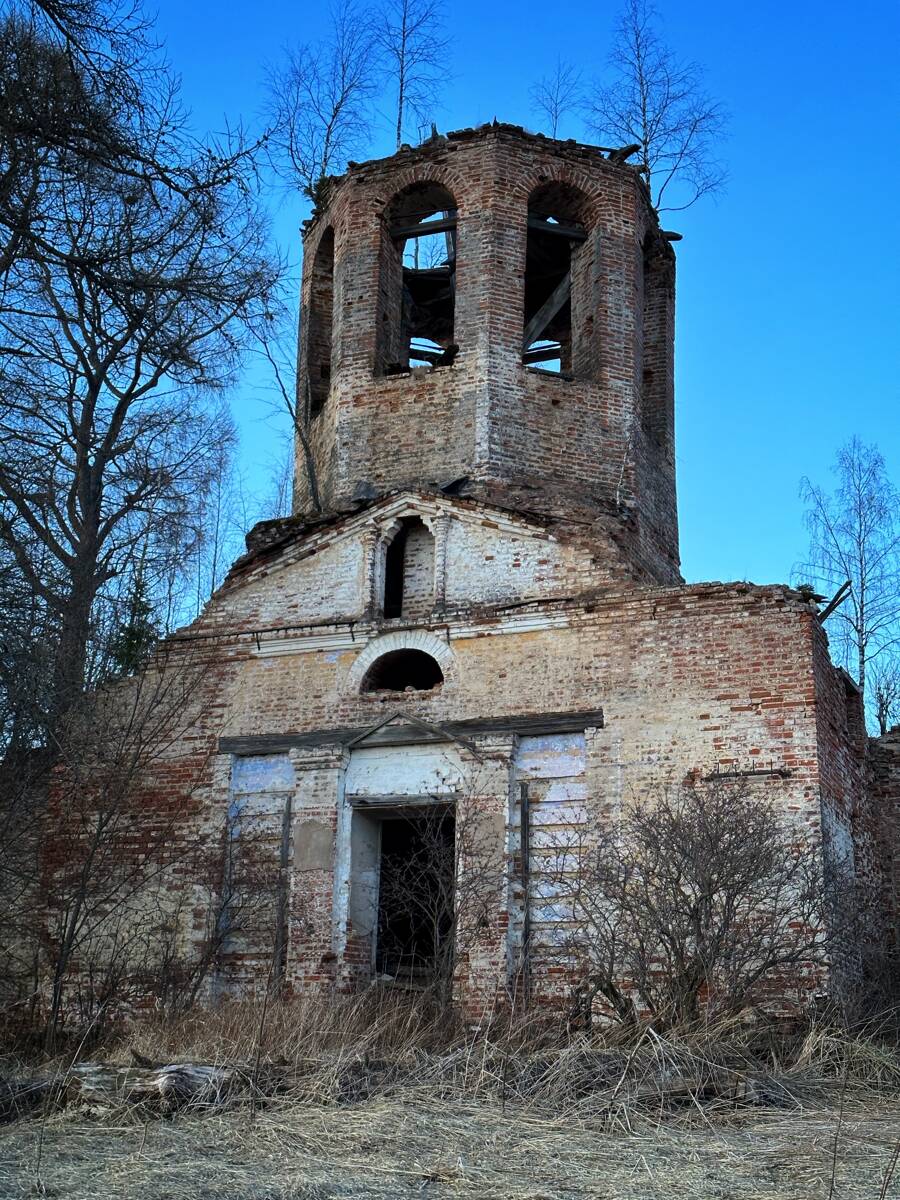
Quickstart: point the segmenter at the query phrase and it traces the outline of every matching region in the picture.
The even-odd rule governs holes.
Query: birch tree
[[[442,88],[449,77],[446,60],[450,43],[444,32],[441,8],[435,0],[387,0],[376,25],[376,41],[384,57],[387,77],[394,94],[394,130],[396,147],[399,151],[411,123],[415,120],[420,126],[433,119]]]
[[[876,445],[866,445],[855,436],[837,454],[834,469],[837,485],[832,493],[804,478],[801,483],[801,497],[807,506],[806,521],[810,537],[809,554],[799,570],[823,592],[832,595],[848,580],[852,587],[846,599],[838,606],[827,622],[840,661],[853,675],[866,696],[871,666],[885,661],[900,645],[900,496],[888,476],[886,464]]]
[[[702,69],[697,63],[681,61],[659,36],[657,12],[647,0],[627,0],[618,24],[610,57],[611,82],[597,84],[584,102],[587,123],[600,139],[614,145],[638,145],[638,162],[650,189],[655,207],[661,211],[684,210],[703,196],[720,190],[727,175],[718,157],[718,145],[726,131],[727,117],[723,106],[706,92]]]

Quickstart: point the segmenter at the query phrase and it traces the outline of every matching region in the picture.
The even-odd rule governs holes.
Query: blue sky
[[[680,230],[676,358],[677,447],[683,572],[687,580],[786,581],[806,548],[798,488],[801,475],[826,484],[836,448],[854,434],[880,445],[894,481],[900,485],[900,358],[897,315],[898,237],[894,212],[900,195],[900,91],[896,67],[900,6],[888,2],[714,4],[697,0],[658,0],[664,36],[678,54],[705,64],[708,88],[733,114],[724,153],[731,177],[723,195],[666,218],[667,227]],[[434,116],[442,131],[493,119],[540,128],[529,102],[529,87],[561,55],[592,75],[603,69],[618,6],[577,1],[554,10],[534,3],[447,3],[447,29],[453,39],[444,103]],[[260,122],[266,65],[278,62],[284,46],[324,33],[328,10],[266,0],[251,5],[161,0],[157,25],[198,130],[221,130],[227,121]],[[262,377],[251,370],[232,398],[242,437],[242,460],[249,486],[263,487],[277,452],[278,423],[272,420]],[[301,203],[272,196],[276,232],[299,277]],[[390,153],[389,121],[385,119],[370,152]],[[576,120],[560,136],[585,136]]]

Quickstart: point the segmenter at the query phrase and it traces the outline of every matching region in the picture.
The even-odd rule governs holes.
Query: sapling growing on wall
[[[399,151],[405,135],[410,137],[410,123],[415,120],[420,126],[433,119],[442,88],[448,78],[448,54],[450,42],[444,33],[442,10],[435,0],[386,0],[376,22],[376,42],[383,56],[385,74],[394,94],[394,128],[396,147]]]
[[[582,72],[571,63],[558,57],[554,69],[540,78],[530,89],[529,93],[533,110],[541,116],[551,137],[559,137],[561,127],[569,115],[577,112],[583,101],[583,85]]]
[[[333,10],[329,31],[321,43],[302,45],[288,52],[286,62],[269,75],[269,108],[272,125],[270,143],[274,165],[282,178],[299,189],[315,206],[324,202],[324,182],[328,176],[344,172],[348,158],[365,148],[372,135],[373,117],[372,103],[377,81],[377,56],[372,15],[347,0]]]
[[[600,81],[586,93],[584,108],[586,123],[602,142],[615,146],[638,146],[635,157],[651,190],[654,206],[661,211],[684,210],[703,196],[721,190],[727,174],[717,154],[728,124],[724,106],[706,91],[702,69],[697,63],[680,60],[660,36],[658,13],[647,0],[625,0],[610,55],[611,82]]]

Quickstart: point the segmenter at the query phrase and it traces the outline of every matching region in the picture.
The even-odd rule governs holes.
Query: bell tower
[[[303,428],[297,439],[294,510],[300,517],[341,512],[399,490],[443,492],[591,530],[606,549],[597,556],[599,574],[668,584],[680,581],[674,459],[674,255],[637,169],[588,145],[553,140],[496,124],[435,137],[416,148],[352,167],[329,187],[326,201],[305,228],[298,395]]]

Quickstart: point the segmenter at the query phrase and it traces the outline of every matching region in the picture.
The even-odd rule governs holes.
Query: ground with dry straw
[[[0,1195],[13,1199],[41,1194],[75,1200],[161,1200],[175,1197],[196,1200],[334,1200],[338,1198],[475,1197],[486,1200],[566,1200],[588,1196],[616,1200],[648,1200],[672,1196],[703,1200],[734,1198],[809,1200],[818,1197],[891,1197],[900,1195],[898,1180],[888,1181],[900,1114],[895,1106],[848,1106],[844,1112],[761,1113],[688,1129],[672,1123],[650,1124],[629,1134],[612,1133],[591,1123],[499,1109],[490,1104],[441,1103],[413,1095],[404,1100],[371,1101],[341,1110],[285,1104],[249,1119],[247,1112],[180,1117],[170,1122],[115,1126],[62,1117],[5,1131],[0,1141]],[[40,1139],[43,1143],[39,1171],[35,1169]]]
[[[738,1027],[676,1037],[644,1029],[637,1037],[564,1034],[550,1025],[506,1024],[451,1029],[416,1006],[368,1000],[318,1008],[300,1005],[238,1006],[176,1024],[135,1026],[89,1049],[91,1058],[127,1064],[133,1052],[157,1062],[191,1061],[239,1067],[229,1090],[197,1095],[177,1109],[134,1103],[125,1086],[105,1096],[58,1087],[56,1098],[0,1129],[0,1196],[146,1200],[329,1200],[340,1197],[477,1197],[481,1200],[566,1200],[577,1197],[638,1200],[674,1195],[689,1200],[900,1197],[900,1056],[889,1038],[853,1037],[823,1027],[783,1034]],[[16,1070],[63,1081],[75,1054],[48,1063],[18,1061]]]

